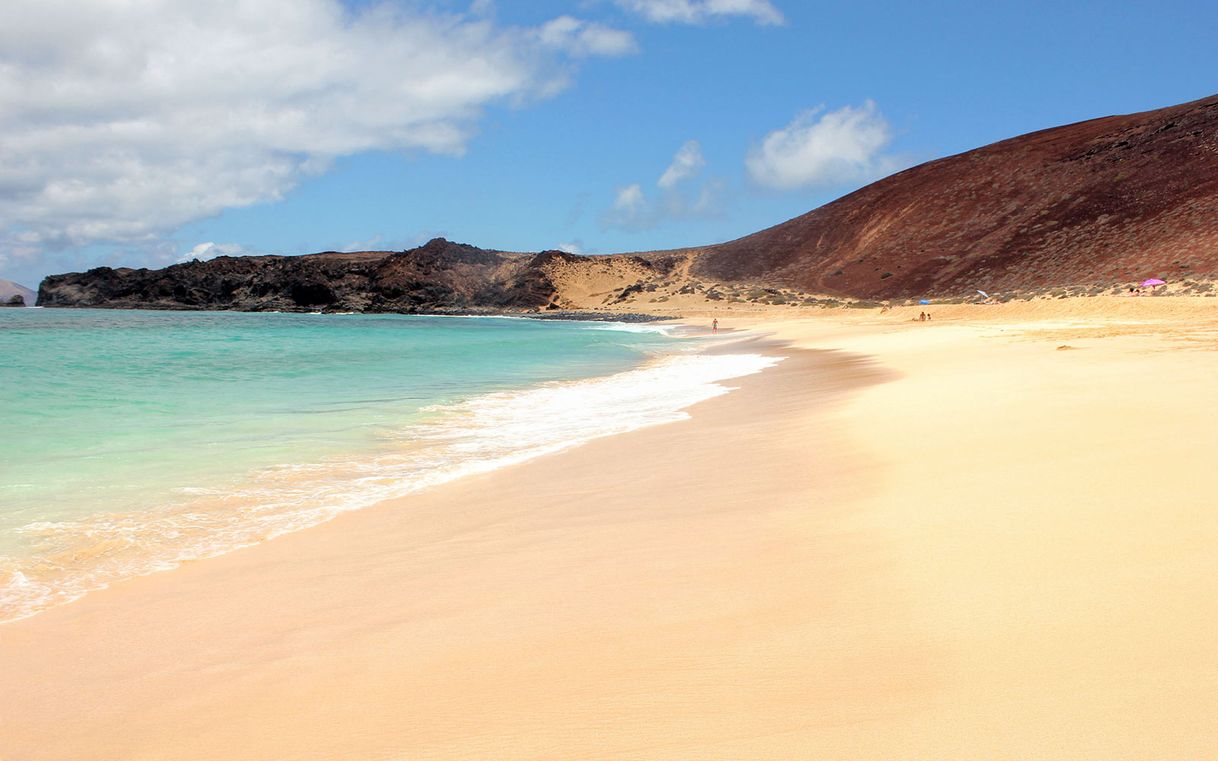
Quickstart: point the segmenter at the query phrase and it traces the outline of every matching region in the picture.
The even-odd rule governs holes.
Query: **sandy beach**
[[[786,357],[774,368],[732,383],[738,390],[691,408],[692,419],[624,434],[363,511],[232,554],[116,585],[0,630],[0,759],[881,759],[1124,759],[1213,757],[1218,741],[1218,511],[1212,471],[1218,446],[1218,298],[1100,298],[935,307],[931,323],[917,322],[918,307],[877,310],[682,311],[702,330],[713,313],[752,350]]]

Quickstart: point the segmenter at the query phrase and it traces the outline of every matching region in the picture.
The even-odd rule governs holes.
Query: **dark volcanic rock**
[[[479,309],[525,309],[546,307],[556,291],[543,266],[560,251],[534,255],[497,252],[437,239],[415,249],[399,252],[324,253],[305,256],[219,257],[210,261],[182,263],[159,270],[101,268],[45,278],[39,289],[39,303],[46,306],[273,311],[309,311],[440,312]]]
[[[929,294],[972,294],[974,288],[1001,290],[1072,284],[1127,282],[1153,276],[1218,276],[1218,95],[1187,104],[1132,115],[1108,117],[1040,131],[912,168],[877,182],[800,217],[733,242],[705,248],[693,266],[695,275],[722,280],[768,281],[812,291],[863,297],[908,297]]]

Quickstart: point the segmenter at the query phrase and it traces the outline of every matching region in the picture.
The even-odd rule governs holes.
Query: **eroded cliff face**
[[[1097,119],[1036,132],[915,167],[879,181],[793,220],[729,243],[707,247],[694,266],[694,274],[722,281],[763,281],[813,292],[872,298],[971,294],[973,289],[1022,290],[1048,286],[1123,282],[1150,277],[1218,276],[1218,95],[1200,101],[1143,113]]]

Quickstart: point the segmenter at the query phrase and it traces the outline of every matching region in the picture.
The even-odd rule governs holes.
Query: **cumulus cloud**
[[[872,101],[866,101],[860,108],[848,106],[829,112],[818,109],[801,114],[785,127],[771,132],[746,156],[746,167],[753,180],[762,186],[779,190],[819,187],[874,180],[896,169],[900,165],[897,159],[882,153],[891,141],[891,129]]]
[[[241,0],[129,2],[106,0],[8,0],[0,5],[0,245],[10,260],[97,243],[154,247],[177,226],[227,209],[278,200],[305,178],[324,172],[335,158],[370,150],[420,151],[457,156],[463,153],[485,108],[497,104],[516,105],[555,94],[567,83],[571,58],[632,52],[635,42],[627,33],[565,16],[533,29],[497,27],[485,3],[469,14],[429,14],[384,4],[352,12],[338,0]]]
[[[699,142],[692,139],[681,146],[668,167],[658,180],[658,186],[665,189],[673,188],[679,183],[696,175],[706,163],[702,154]]]
[[[655,23],[671,23],[702,24],[715,17],[734,16],[751,17],[755,23],[763,25],[780,25],[786,22],[783,16],[768,0],[617,0],[617,4],[624,9],[634,12]]]

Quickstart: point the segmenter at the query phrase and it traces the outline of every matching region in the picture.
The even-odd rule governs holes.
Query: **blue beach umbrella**
[[[918,303],[922,305],[928,305],[932,302],[931,301],[927,299],[921,299]]]

